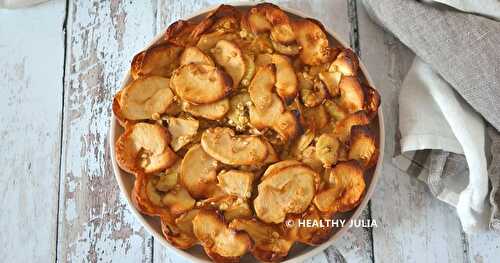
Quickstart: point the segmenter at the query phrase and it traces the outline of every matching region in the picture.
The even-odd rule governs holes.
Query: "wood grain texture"
[[[413,54],[398,41],[371,22],[361,4],[359,3],[358,14],[361,56],[381,94],[386,126],[386,150],[382,176],[372,200],[372,216],[378,223],[378,228],[373,228],[374,260],[382,262],[461,262],[465,261],[464,252],[464,242],[462,236],[460,223],[453,209],[431,196],[423,184],[396,169],[393,165],[391,159],[393,155],[395,130],[397,132],[397,101],[399,88],[413,58]]]
[[[62,81],[64,61],[63,23],[65,12],[65,1],[53,1],[47,4],[28,9],[16,10],[0,10],[0,139],[2,143],[0,158],[2,169],[0,176],[0,248],[0,258],[2,262],[51,262],[55,261],[59,164],[60,133],[63,85]]]
[[[68,10],[68,18],[67,55],[65,71],[64,116],[63,127],[60,205],[59,216],[58,253],[57,258],[59,262],[151,262],[152,240],[128,209],[120,192],[112,171],[108,141],[112,97],[118,89],[125,72],[129,69],[131,58],[152,39],[155,25],[155,4],[147,1],[136,2],[116,1],[71,1]]]
[[[348,6],[346,1],[315,0],[311,1],[290,0],[288,1],[267,1],[283,6],[299,10],[322,22],[326,27],[331,28],[341,37],[349,43],[351,32],[351,27],[348,15]],[[307,261],[316,263],[323,262],[372,262],[372,256],[371,229],[356,228],[352,228],[333,246],[316,256]],[[175,21],[206,7],[227,2],[227,1],[212,0],[206,1],[186,1],[158,0],[157,25],[158,32],[165,29],[167,26]],[[173,253],[164,248],[159,242],[154,242],[154,262],[185,262]],[[369,212],[365,210],[361,218],[369,218]],[[261,1],[253,1],[257,3]]]
[[[479,235],[467,235],[467,256],[468,262],[481,263],[497,263],[500,259],[500,235],[496,233],[484,233]]]

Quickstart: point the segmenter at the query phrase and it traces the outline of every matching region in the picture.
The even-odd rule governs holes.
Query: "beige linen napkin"
[[[495,127],[500,129],[500,51],[498,47],[500,40],[500,23],[490,18],[500,16],[495,10],[500,10],[500,2],[496,1],[437,0],[449,6],[459,3],[454,9],[445,8],[441,5],[431,5],[409,0],[364,0],[365,7],[375,21],[391,32],[418,55],[402,85],[399,108],[400,116],[399,122],[400,135],[394,163],[409,174],[417,176],[428,184],[430,190],[438,198],[456,207],[464,230],[469,233],[478,232],[489,228],[500,231],[500,215],[498,208],[500,201],[500,145],[500,137],[493,127],[488,130],[489,139],[485,134],[485,123],[482,116]],[[486,17],[462,12],[455,10],[478,12],[487,8]],[[486,159],[493,153],[489,169],[486,169]],[[492,187],[488,189],[488,175]]]

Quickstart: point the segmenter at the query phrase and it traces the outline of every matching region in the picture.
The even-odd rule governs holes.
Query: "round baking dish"
[[[116,118],[113,115],[111,119],[109,147],[110,147],[113,170],[120,189],[125,198],[130,209],[135,216],[151,235],[170,251],[192,262],[212,262],[205,254],[200,246],[185,250],[178,249],[169,243],[162,234],[159,218],[154,218],[141,214],[134,206],[131,201],[131,194],[134,182],[134,177],[119,168],[115,156],[115,143],[119,136],[123,131]],[[375,130],[378,131],[379,145],[379,156],[375,168],[367,173],[366,177],[367,189],[362,201],[355,210],[345,213],[344,212],[335,217],[349,220],[358,218],[362,211],[366,206],[375,189],[375,186],[381,173],[382,163],[384,152],[385,135],[382,108],[379,107],[377,121],[374,122]],[[284,262],[301,262],[319,253],[331,245],[348,230],[348,226],[335,229],[329,240],[318,246],[308,246],[296,243],[292,249]],[[217,8],[218,5],[209,7],[183,19],[188,20],[195,21],[199,20],[211,11]],[[325,29],[329,35],[331,41],[344,47],[349,47],[334,31],[326,27]],[[280,8],[286,12],[292,17],[313,17],[300,11],[280,6]],[[362,61],[360,61],[361,76],[370,86],[375,87]],[[243,3],[228,3],[239,9],[245,10],[254,5],[253,3]],[[164,35],[162,30],[145,48],[149,47],[156,43]],[[242,262],[253,262],[257,261],[250,255],[248,254],[242,258]],[[121,87],[122,89],[130,80],[130,73],[127,73],[124,77]]]

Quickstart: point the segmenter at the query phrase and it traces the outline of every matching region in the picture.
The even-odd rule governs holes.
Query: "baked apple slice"
[[[319,175],[311,169],[305,165],[295,165],[281,169],[262,178],[258,186],[258,194],[254,201],[254,208],[258,218],[267,223],[280,223],[284,221],[286,215],[290,213],[301,213],[306,210],[315,194],[317,186],[319,183]],[[269,200],[273,200],[271,203]]]
[[[247,234],[239,232],[229,228],[224,222],[220,215],[218,215],[214,210],[200,210],[193,220],[193,232],[196,238],[198,238],[206,253],[210,258],[216,262],[238,262],[241,256],[242,256],[251,248],[251,241]]]
[[[194,207],[196,201],[191,197],[189,193],[185,188],[180,185],[176,185],[174,188],[165,194],[162,199],[162,203],[169,208],[170,213],[175,216],[181,214],[190,210]]]
[[[251,9],[249,11],[245,21],[249,26],[251,30],[255,33],[261,33],[270,31],[270,35],[272,39],[280,43],[287,44],[295,41],[295,36],[287,14],[278,7],[272,4],[267,3],[263,3],[257,5]]]
[[[182,53],[179,59],[179,62],[180,66],[186,65],[192,63],[202,64],[204,65],[215,66],[214,61],[202,51],[199,48],[195,47],[187,47]]]
[[[339,121],[345,118],[348,114],[345,109],[342,108],[333,101],[332,100],[328,100],[324,102],[324,106],[330,117],[331,116],[335,121]]]
[[[326,87],[322,82],[317,79],[313,79],[309,74],[303,72],[298,74],[298,81],[300,96],[301,100],[306,107],[315,107],[319,105],[326,99],[327,95]]]
[[[151,186],[151,181],[156,175],[148,175],[141,172],[137,172],[133,188],[131,194],[131,198],[132,202],[137,209],[142,213],[151,216],[163,216],[170,217],[171,215],[167,207],[163,207],[161,200],[161,194],[156,192],[152,192],[151,190],[156,190]],[[152,195],[156,194],[156,196]]]
[[[136,122],[129,120],[128,120],[124,117],[121,108],[120,101],[121,97],[121,93],[122,91],[121,90],[117,92],[113,99],[112,106],[112,110],[115,117],[118,121],[120,125],[125,129],[128,123],[132,124]]]
[[[342,76],[340,81],[339,86],[340,97],[338,98],[339,106],[345,109],[349,113],[353,113],[364,109],[365,101],[365,96],[364,91],[356,77],[348,76]]]
[[[338,150],[340,146],[339,140],[334,136],[327,133],[323,133],[318,139],[316,143],[316,147],[315,151],[316,153],[316,157],[323,163],[324,167],[330,167],[337,162],[338,158]]]
[[[153,114],[159,114],[164,113],[173,102],[174,100],[174,95],[169,86],[169,79],[156,76],[149,76],[149,77],[133,80],[121,91],[119,106],[120,105],[121,114],[125,119],[134,120],[138,120],[151,119]]]
[[[326,100],[324,103],[317,106],[316,107],[306,108],[303,111],[303,116],[306,123],[307,123],[307,127],[316,132],[319,131],[328,124],[330,118],[326,109],[326,105],[329,101],[330,100]]]
[[[162,39],[162,42],[184,47],[193,45],[197,40],[198,36],[195,34],[195,30],[198,26],[198,24],[188,21],[182,20],[178,20],[170,25],[165,32]]]
[[[250,97],[252,101],[259,111],[265,111],[274,103],[272,98],[274,86],[276,83],[276,66],[270,64],[263,67],[259,68],[251,82],[248,89]],[[283,112],[284,108],[281,103],[277,103],[282,106],[277,110],[277,114]]]
[[[242,78],[241,83],[245,87],[249,85],[256,72],[256,66],[253,55],[243,54],[243,58],[245,65],[245,72]]]
[[[338,95],[340,91],[339,90],[339,85],[342,75],[342,73],[338,71],[336,72],[323,71],[323,72],[318,73],[318,76],[320,80],[324,83],[330,95],[333,97]]]
[[[269,176],[278,172],[286,168],[293,166],[297,166],[301,165],[301,161],[300,163],[299,161],[290,159],[291,160],[284,160],[276,163],[269,166],[263,174],[261,178],[261,181],[265,180],[267,176]]]
[[[197,203],[198,207],[206,209],[216,209],[222,212],[225,220],[229,222],[230,221],[237,218],[249,218],[253,216],[253,212],[248,203],[248,199],[233,195],[227,195],[222,194],[206,199]]]
[[[215,159],[225,164],[232,165],[250,165],[257,164],[265,160],[268,154],[267,146],[261,137],[246,135],[235,135],[234,131],[229,128],[218,127],[214,128],[209,128],[202,133],[201,144],[204,151]]]
[[[168,129],[172,137],[171,143],[170,144],[173,150],[177,152],[179,150],[184,146],[193,140],[193,139],[197,133],[199,125],[199,121],[195,119],[189,118],[191,119],[184,118],[168,117],[167,120],[168,125]]]
[[[368,117],[371,121],[377,115],[381,100],[379,94],[375,89],[368,85],[363,85],[365,93],[365,110],[367,111]]]
[[[254,174],[251,172],[236,170],[231,170],[227,171],[221,171],[217,177],[218,181],[218,186],[225,192],[230,195],[234,195],[246,199],[251,197],[254,177]]]
[[[187,249],[192,247],[198,243],[197,239],[194,235],[193,230],[192,221],[197,214],[199,210],[193,209],[174,219],[166,216],[161,217],[161,226],[162,232],[166,239],[173,245],[178,248],[183,249]]]
[[[227,114],[230,109],[229,99],[226,98],[212,103],[204,104],[197,105],[186,102],[182,102],[182,109],[187,112],[197,117],[201,117],[210,120],[219,120],[223,118]]]
[[[337,56],[335,60],[330,64],[329,71],[332,72],[340,72],[342,75],[347,76],[356,76],[359,68],[359,61],[357,55],[350,49],[343,49]]]
[[[288,104],[297,96],[298,88],[297,77],[291,63],[287,57],[282,55],[276,54],[272,54],[272,62],[276,67],[276,81],[275,85],[277,94],[281,97],[284,102]]]
[[[188,102],[195,104],[205,104],[217,101],[225,97],[232,90],[232,80],[227,74],[213,66],[192,63],[180,67],[174,72],[170,81],[171,86],[179,97]]]
[[[172,44],[161,44],[151,47],[144,51],[138,54],[133,58],[131,66],[131,74],[133,79],[137,79],[146,76],[150,75],[166,77],[170,77],[171,73],[178,65],[176,61],[179,55],[182,50],[182,47]]]
[[[363,170],[355,160],[343,161],[338,163],[331,171],[329,177],[327,189],[320,191],[314,198],[314,203],[321,212],[327,212],[331,213],[340,212],[346,212],[351,210],[357,206],[361,200],[365,190],[365,182],[363,174]]]
[[[370,121],[366,113],[366,111],[359,111],[352,114],[351,114],[339,121],[335,124],[335,129],[334,133],[337,138],[342,142],[346,142],[348,140],[351,133],[351,128],[356,125],[364,125],[369,124]]]
[[[273,225],[266,224],[255,219],[236,219],[231,221],[229,228],[246,232],[253,241],[254,244],[251,250],[252,255],[264,262],[277,262],[285,258],[288,254],[294,242],[287,239],[287,238],[281,229]]]
[[[314,20],[310,19],[298,19],[292,23],[296,38],[297,42],[302,48],[300,51],[299,56],[303,63],[314,66],[315,65],[320,65],[330,61],[332,56],[327,36],[322,27],[320,23]]]
[[[205,152],[199,144],[198,144],[191,147],[185,155],[182,161],[180,169],[180,182],[189,192],[194,198],[205,198],[210,197],[217,187],[217,172],[218,162]]]
[[[240,49],[237,45],[230,41],[224,40],[219,40],[211,51],[215,60],[217,64],[222,66],[227,73],[232,77],[233,88],[237,88],[244,75],[246,71],[246,65],[242,53]]]
[[[140,171],[148,174],[157,172],[165,169],[171,166],[176,162],[177,158],[175,154],[169,147],[170,137],[167,131],[162,126],[145,123],[138,123],[129,126],[125,131],[118,139],[115,145],[117,162],[122,169],[128,172],[133,173]]]
[[[362,165],[365,169],[373,167],[376,163],[378,155],[378,151],[376,145],[376,141],[374,133],[366,126],[353,126],[351,129],[351,133],[349,145],[348,159],[354,160],[358,160]]]

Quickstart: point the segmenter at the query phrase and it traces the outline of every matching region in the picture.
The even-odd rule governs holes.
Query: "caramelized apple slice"
[[[267,176],[269,176],[278,172],[288,167],[301,165],[301,162],[300,162],[296,160],[290,160],[292,159],[288,160],[284,160],[276,163],[269,166],[264,173],[261,178],[261,181],[265,180]]]
[[[303,63],[310,65],[320,65],[327,62],[331,60],[332,55],[327,36],[321,26],[320,23],[311,19],[300,19],[293,22],[293,29],[295,33],[297,41],[302,48],[299,54],[299,56]]]
[[[198,144],[191,147],[185,155],[182,161],[180,171],[180,180],[183,186],[185,186],[191,195],[196,198],[203,198],[210,197],[216,187],[217,181],[216,175],[217,175],[216,171],[218,164],[216,160],[206,153],[199,144]]]
[[[323,169],[323,164],[321,160],[317,157],[316,151],[316,147],[311,145],[312,146],[307,147],[301,154],[301,161],[305,164],[312,168],[312,169],[318,173],[321,173]]]
[[[340,141],[345,142],[347,141],[350,135],[351,129],[353,126],[358,125],[365,125],[369,123],[369,120],[367,115],[365,111],[359,111],[357,112],[349,115],[335,124],[335,135]]]
[[[263,111],[269,108],[273,102],[272,97],[273,93],[272,91],[276,82],[276,67],[271,64],[265,66],[260,68],[255,75],[255,76],[250,84],[248,89],[250,97],[252,101],[255,105],[259,111]],[[282,106],[277,113],[283,112],[284,108],[281,103],[277,103]]]
[[[226,72],[232,77],[233,88],[239,87],[238,86],[245,73],[246,69],[246,65],[243,56],[239,47],[232,42],[225,40],[221,40],[216,43],[215,47],[211,50],[215,60],[217,64],[222,66]]]
[[[171,216],[168,209],[163,207],[163,203],[161,201],[161,195],[158,193],[154,193],[158,195],[151,198],[152,189],[154,191],[154,186],[150,184],[150,180],[156,175],[148,175],[141,172],[137,172],[133,188],[131,194],[131,198],[132,202],[137,209],[142,213],[151,216],[165,216],[169,217]]]
[[[340,98],[338,99],[339,105],[343,108],[349,113],[356,112],[364,108],[365,99],[364,92],[359,82],[356,77],[343,76],[339,84]]]
[[[268,53],[259,53],[256,57],[255,63],[257,68],[259,68],[265,66],[269,64],[272,64],[272,59],[273,55]]]
[[[199,40],[196,45],[198,48],[205,52],[207,52],[215,46],[217,42],[221,40],[225,40],[232,41],[237,39],[238,35],[234,33],[230,32],[220,31],[216,31],[208,33],[207,33],[200,36]]]
[[[121,91],[122,90],[118,91],[116,95],[114,96],[112,104],[112,110],[115,117],[118,121],[120,125],[125,129],[128,123],[132,124],[136,122],[129,120],[128,120],[124,117],[121,108],[120,102],[121,96]]]
[[[204,131],[202,135],[201,142],[204,151],[217,160],[228,165],[250,165],[257,164],[265,159],[268,154],[267,147],[262,138],[248,135],[240,135],[236,136],[233,130],[229,128],[215,127],[217,128],[210,128]]]
[[[365,190],[365,183],[362,168],[358,165],[357,161],[352,160],[348,161],[339,162],[331,171],[329,178],[329,184],[327,189],[320,192],[314,197],[314,203],[319,210],[323,212],[328,212],[332,213],[337,212],[346,212],[351,210],[357,206],[361,200],[362,197]]]
[[[356,54],[350,49],[344,49],[338,54],[336,58],[332,63],[329,68],[330,73],[331,72],[340,72],[342,75],[347,76],[356,76],[359,66],[359,62]]]
[[[223,171],[217,176],[218,182],[218,186],[224,190],[227,194],[231,195],[235,195],[245,199],[250,197],[252,193],[252,188],[253,184],[254,174],[251,172],[236,170],[230,170],[228,171]]]
[[[165,129],[158,125],[143,123],[138,123],[130,126],[125,131],[118,139],[115,146],[117,162],[122,169],[128,172],[133,173],[138,171],[142,171],[149,174],[163,170],[173,165],[177,158],[175,154],[168,145],[170,141],[169,135]]]
[[[187,190],[179,185],[173,188],[175,189],[170,190],[161,200],[164,205],[168,207],[171,214],[175,216],[175,215],[179,215],[183,213],[188,211],[193,208],[195,204],[195,200],[192,198]]]
[[[245,65],[245,72],[242,78],[241,83],[244,86],[248,86],[250,83],[256,72],[256,66],[253,54],[252,56],[245,54],[243,54],[243,58]]]
[[[278,42],[273,39],[271,39],[271,43],[274,50],[279,53],[284,55],[293,56],[298,55],[301,49],[301,47],[299,46],[294,44],[290,45],[285,45]]]
[[[337,71],[338,72],[321,72],[317,75],[320,79],[325,85],[328,91],[331,96],[337,96],[339,93],[339,85],[342,75],[342,73]]]
[[[222,195],[215,196],[211,198],[205,199],[197,203],[197,206],[206,209],[216,209],[222,212],[225,220],[228,221],[238,218],[249,218],[253,216],[253,212],[248,204],[248,199],[244,198],[234,195],[228,195],[220,194]]]
[[[301,100],[306,107],[315,107],[321,104],[325,100],[327,95],[326,88],[322,82],[316,79],[312,79],[308,74],[304,73],[298,73],[298,79],[300,96]]]
[[[177,151],[187,144],[192,141],[198,130],[199,124],[198,120],[194,119],[177,118],[173,117],[168,117],[167,120],[168,125],[168,129],[172,137],[171,145],[173,150]]]
[[[150,75],[166,77],[170,77],[171,73],[177,66],[176,60],[182,50],[182,47],[176,45],[170,44],[161,44],[152,47],[138,54],[133,58],[131,66],[131,74],[133,79],[137,79],[145,76]]]
[[[170,25],[165,32],[163,36],[163,42],[172,44],[183,47],[193,45],[197,40],[198,36],[193,33],[198,25],[189,21],[179,20]]]
[[[200,210],[193,220],[193,230],[194,234],[200,241],[205,251],[210,258],[216,262],[236,262],[251,248],[251,241],[247,234],[238,232],[229,228],[215,211],[209,210]]]
[[[329,118],[325,105],[330,101],[326,100],[324,104],[319,105],[315,107],[309,108],[305,108],[303,112],[305,114],[303,114],[306,124],[307,122],[307,127],[314,131],[318,131],[320,130],[327,125],[330,118]]]
[[[316,143],[316,157],[323,163],[324,167],[329,167],[336,163],[338,159],[338,151],[340,144],[337,138],[330,134],[324,134],[321,135]]]
[[[288,58],[285,56],[277,54],[272,54],[272,62],[276,67],[276,81],[275,85],[276,87],[276,91],[281,98],[288,104],[294,99],[297,95],[298,90],[297,77],[293,68]]]
[[[325,100],[324,106],[326,110],[331,117],[337,121],[339,121],[343,119],[348,115],[346,111],[339,106],[333,101],[329,100],[327,100],[326,102]]]
[[[367,111],[368,117],[371,120],[377,115],[379,106],[380,106],[380,96],[378,92],[375,89],[370,86],[366,85],[364,85],[365,95],[365,110]]]
[[[287,111],[282,114],[276,117],[275,121],[273,122],[271,126],[280,136],[284,141],[289,140],[294,138],[301,133],[301,128],[299,125],[297,118],[292,112],[288,111]]]
[[[187,112],[193,115],[193,116],[200,117],[211,120],[219,120],[223,118],[227,114],[230,109],[229,100],[227,99],[223,99],[212,103],[204,104],[197,105],[186,102],[182,102],[182,109]]]
[[[170,82],[171,87],[175,90],[177,95],[185,101],[195,104],[203,104],[215,102],[223,98],[231,91],[232,83],[231,78],[222,71],[213,66],[198,64],[192,64],[192,63],[180,67],[174,72]]]
[[[187,47],[182,53],[179,59],[180,66],[186,65],[192,63],[202,64],[204,65],[215,66],[215,65],[212,59],[201,51],[199,48],[195,47]]]
[[[349,146],[348,159],[354,160],[358,160],[362,165],[365,169],[373,167],[376,163],[378,155],[378,151],[376,146],[376,142],[374,133],[366,126],[353,126],[351,129],[351,133]]]
[[[254,242],[254,244],[251,250],[252,254],[259,260],[266,262],[277,262],[283,259],[287,256],[290,249],[293,244],[293,241],[287,239],[282,230],[275,226],[266,224],[261,222],[256,219],[234,219],[229,225],[230,228],[240,231],[246,232]]]
[[[258,194],[254,201],[254,206],[257,217],[267,223],[280,223],[284,221],[285,217],[288,213],[301,213],[305,211],[309,205],[315,193],[317,184],[319,183],[319,176],[311,169],[304,165],[296,165],[287,167],[264,177],[258,186]],[[272,203],[268,200],[274,200]]]
[[[267,3],[263,3],[257,5],[251,9],[248,13],[247,20],[246,22],[254,33],[270,32],[271,37],[276,41],[282,43],[289,43],[295,41],[295,35],[294,33],[288,17],[280,8],[272,4]]]
[[[162,232],[166,239],[173,245],[178,248],[183,249],[187,249],[197,244],[199,242],[194,235],[193,230],[192,221],[197,214],[199,210],[193,209],[189,211],[176,218],[175,221],[170,217],[161,217],[161,224]]]
[[[145,78],[134,80],[125,87],[121,92],[119,106],[120,104],[121,113],[125,119],[136,120],[151,119],[153,114],[157,113],[158,114],[164,113],[173,102],[174,98],[174,94],[169,87],[169,79],[156,76],[151,76]]]

